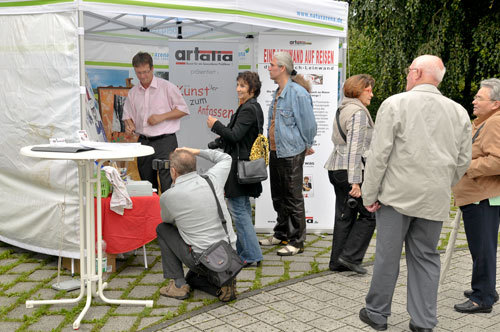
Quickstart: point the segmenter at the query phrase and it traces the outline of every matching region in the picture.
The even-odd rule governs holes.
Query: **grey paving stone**
[[[250,298],[244,298],[246,299],[239,300],[233,303],[229,304],[232,307],[239,310],[244,310],[258,306],[261,304],[255,301]]]
[[[15,331],[23,324],[20,322],[8,322],[0,321],[0,331]]]
[[[281,300],[281,301],[274,302],[267,305],[269,307],[280,313],[285,313],[292,312],[296,310],[300,310],[302,308],[298,306],[287,301],[285,301]]]
[[[257,318],[259,314],[267,311],[271,309],[267,306],[263,305],[258,305],[260,306],[250,308],[242,311],[249,315],[253,316],[257,316]]]
[[[134,316],[111,316],[107,321],[100,331],[102,332],[106,332],[129,331],[131,325],[132,326],[138,318]]]
[[[0,266],[4,267],[7,266],[11,265],[19,261],[18,260],[18,259],[11,258],[8,258],[4,259],[0,259]],[[11,272],[11,270],[7,270],[7,272]]]
[[[140,313],[145,310],[146,307],[144,306],[137,306],[127,305],[123,304],[125,305],[121,305],[117,308],[115,310],[113,314],[120,315],[136,315]]]
[[[29,317],[31,317],[37,309],[37,307],[32,308],[28,309],[24,304],[20,304],[12,310],[7,314],[7,318],[12,319],[22,319],[25,315]]]
[[[104,292],[104,296],[108,299],[121,299],[121,295],[123,294],[123,291],[115,290],[105,290]],[[93,302],[100,304],[107,304],[98,296],[93,298]]]
[[[222,317],[219,319],[237,328],[251,324],[257,322],[258,320],[250,315],[247,314],[242,312],[239,312]]]
[[[346,326],[345,324],[338,321],[332,318],[326,317],[322,317],[309,321],[308,324],[319,330],[324,331],[341,331],[340,328],[342,328]]]
[[[158,285],[164,281],[165,279],[162,273],[151,273],[145,276],[144,276],[140,282],[142,284],[158,284]]]
[[[280,276],[275,276],[277,277],[261,277],[260,281],[262,286],[265,286],[271,283],[275,282],[280,279]]]
[[[153,286],[142,286],[138,285],[140,286],[135,286],[129,294],[128,297],[131,298],[137,298],[142,299],[147,298],[151,298],[155,292],[159,289],[159,287]]]
[[[169,312],[173,313],[177,311],[179,309],[176,307],[164,307],[160,308],[156,308],[151,311],[150,316],[166,316]]]
[[[255,278],[255,270],[245,269],[243,269],[237,276],[237,280],[254,280]]]
[[[56,275],[57,275],[57,271],[51,270],[46,270],[40,269],[42,270],[37,270],[28,276],[28,280],[35,280],[40,281],[51,278],[52,277]]]
[[[16,297],[12,297],[0,296],[0,306],[6,308],[4,307],[8,307],[15,303],[19,299]]]
[[[283,331],[263,322],[257,322],[240,328],[241,331],[252,332],[261,332],[259,331],[274,332]]]
[[[186,310],[189,311],[200,308],[204,305],[202,302],[189,302],[186,307]]]
[[[267,292],[263,292],[261,293],[256,295],[252,297],[253,300],[263,304],[266,304],[278,301],[280,300],[279,297],[278,297]]]
[[[178,331],[184,328],[192,326],[184,321],[182,321],[168,326],[167,327],[160,330],[161,332],[165,332]]]
[[[196,324],[196,327],[202,330],[207,331],[211,331],[215,328],[219,326],[227,324],[225,322],[219,319],[212,319],[212,320],[201,323]]]
[[[148,326],[153,325],[158,322],[161,318],[159,317],[145,317],[147,318],[142,318],[138,327],[138,331],[139,330],[143,329]]]
[[[186,320],[186,322],[190,324],[191,325],[195,325],[212,320],[216,319],[217,318],[207,313],[202,313],[198,315],[197,315]]]
[[[267,310],[256,315],[257,318],[262,321],[266,323],[271,325],[275,325],[288,319],[289,319],[287,315],[281,312],[274,310],[270,309],[272,310]]]
[[[285,331],[293,331],[300,332],[310,330],[311,328],[310,326],[295,319],[289,319],[287,320],[279,323],[280,330],[281,329]]]
[[[126,268],[121,272],[120,271],[120,276],[138,276],[145,271],[143,267],[131,266],[130,266]]]
[[[33,288],[39,284],[36,282],[19,282],[17,283],[5,291],[5,294],[22,293],[30,291]]]
[[[108,289],[127,289],[130,285],[132,283],[137,279],[135,278],[113,278],[112,280],[108,281]]]
[[[98,306],[92,305],[87,312],[84,317],[83,320],[88,322],[89,321],[102,319],[111,309],[111,307],[107,306]]]
[[[31,271],[41,266],[40,265],[39,263],[23,263],[9,270],[8,273],[22,273]]]
[[[35,323],[29,326],[28,329],[31,331],[50,331],[55,329],[61,324],[65,317],[61,315],[49,315],[47,316],[43,316]]]
[[[180,300],[168,297],[162,296],[160,296],[156,304],[160,306],[165,306],[176,307],[180,305],[183,301],[184,300]]]
[[[280,266],[263,266],[262,269],[261,274],[264,276],[282,276],[284,273],[284,268]]]
[[[19,276],[20,275],[12,274],[14,275],[5,274],[4,275],[0,275],[0,284],[1,284],[5,285],[15,281]]]
[[[230,332],[241,331],[241,330],[232,326],[228,324],[226,324],[222,325],[216,326],[210,329],[211,332]]]
[[[228,305],[224,305],[224,306],[219,307],[210,311],[210,315],[219,318],[238,312],[238,310]]]
[[[311,270],[311,264],[309,263],[296,262],[292,262],[290,265],[290,271],[296,271],[307,272]]]

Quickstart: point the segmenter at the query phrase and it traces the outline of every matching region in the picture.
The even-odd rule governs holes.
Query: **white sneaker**
[[[272,246],[282,244],[286,245],[288,243],[287,241],[283,241],[274,237],[275,236],[271,236],[271,237],[261,240],[259,240],[259,244],[263,246]]]

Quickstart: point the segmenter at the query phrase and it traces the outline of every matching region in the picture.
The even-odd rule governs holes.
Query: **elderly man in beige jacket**
[[[466,109],[442,95],[437,88],[446,71],[440,58],[425,54],[415,59],[407,70],[407,91],[390,97],[383,102],[377,114],[373,138],[367,158],[362,194],[364,204],[369,211],[376,211],[377,240],[375,261],[371,285],[366,298],[366,308],[361,309],[359,316],[361,320],[377,330],[387,330],[387,319],[391,312],[392,297],[399,272],[399,266],[403,243],[405,243],[407,267],[407,309],[411,317],[409,325],[411,331],[431,331],[437,324],[436,314],[438,285],[440,270],[440,258],[437,247],[443,221],[449,218],[451,187],[458,182],[467,169],[471,159],[471,124]]]

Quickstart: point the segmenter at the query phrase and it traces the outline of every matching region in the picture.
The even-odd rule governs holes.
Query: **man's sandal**
[[[286,245],[285,247],[277,251],[277,255],[282,256],[291,256],[304,252],[304,248],[298,248],[291,245]]]
[[[280,245],[278,244],[284,245],[289,244],[287,243],[289,242],[278,239],[273,236],[269,237],[262,240],[259,240],[259,244],[263,246],[269,246]]]

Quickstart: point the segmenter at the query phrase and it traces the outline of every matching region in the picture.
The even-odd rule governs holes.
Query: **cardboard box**
[[[126,183],[126,188],[128,192],[130,197],[141,196],[152,196],[153,192],[152,191],[152,184],[148,181],[133,181],[131,180]]]
[[[114,272],[116,271],[116,254],[106,254],[107,256],[107,273]],[[71,272],[71,258],[62,257],[62,267],[67,270]],[[74,259],[74,273],[80,273],[80,260],[78,259]]]

